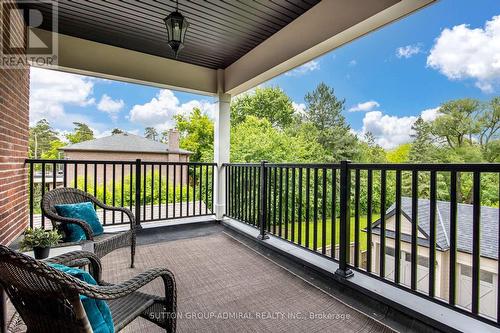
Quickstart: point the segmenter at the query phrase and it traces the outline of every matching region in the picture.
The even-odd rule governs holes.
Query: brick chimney
[[[178,130],[174,129],[170,129],[168,133],[168,141],[169,151],[178,151],[179,149],[179,141],[180,135]]]

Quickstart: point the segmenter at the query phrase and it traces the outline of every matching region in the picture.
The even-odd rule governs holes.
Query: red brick
[[[28,152],[29,124],[29,69],[0,69],[0,198],[0,244],[8,244],[20,234],[27,225],[28,217],[27,172],[24,162]],[[15,22],[16,28],[12,30],[17,40],[23,40],[23,19],[19,16]],[[14,9],[15,5],[14,0],[8,0],[4,2],[10,2]]]

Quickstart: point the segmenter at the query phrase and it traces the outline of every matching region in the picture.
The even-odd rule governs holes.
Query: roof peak
[[[157,153],[192,154],[191,152],[177,147],[170,148],[169,144],[149,139],[139,135],[128,132],[124,132],[122,133],[118,133],[73,144],[60,148],[63,151],[82,151],[125,152],[130,152]]]

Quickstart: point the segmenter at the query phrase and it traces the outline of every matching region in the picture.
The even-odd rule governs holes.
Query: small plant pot
[[[50,247],[34,247],[33,250],[35,259],[44,259],[48,257],[50,252]]]

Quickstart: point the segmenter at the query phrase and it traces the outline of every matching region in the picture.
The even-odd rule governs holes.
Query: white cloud
[[[368,101],[360,103],[352,107],[347,111],[352,112],[356,112],[360,111],[365,112],[373,110],[375,108],[380,106],[381,105],[377,102],[373,100],[369,101]]]
[[[437,70],[451,80],[474,79],[477,87],[486,93],[490,93],[494,91],[494,85],[500,81],[500,15],[486,22],[484,28],[470,28],[469,25],[463,24],[444,29],[436,40],[427,59],[427,65]]]
[[[363,121],[363,127],[357,134],[363,137],[365,133],[370,132],[374,135],[376,143],[386,149],[393,149],[399,145],[412,141],[410,136],[413,132],[411,128],[413,124],[418,118],[418,116],[407,116],[401,117],[384,114],[382,111],[370,111],[365,114]],[[424,121],[431,121],[439,117],[438,108],[427,109],[422,111],[420,115]]]
[[[124,101],[120,99],[118,100],[114,100],[106,94],[105,94],[103,95],[102,95],[101,99],[97,105],[97,109],[101,111],[109,114],[109,115],[112,119],[116,119],[118,115],[118,113],[122,110],[125,105]]]
[[[300,66],[284,74],[287,76],[301,76],[306,74],[309,72],[315,71],[320,69],[320,65],[319,61],[315,60],[313,60]]]
[[[95,99],[91,96],[94,84],[94,80],[88,77],[57,71],[31,67],[30,76],[30,123],[33,124],[39,120],[44,118],[53,123],[57,122],[57,126],[66,127],[71,127],[73,121],[87,121],[86,117],[82,115],[68,115],[65,111],[64,105],[88,106],[95,103]]]
[[[306,107],[304,103],[300,103],[292,102],[292,106],[296,113],[300,114],[304,114],[305,113],[305,109]]]
[[[141,105],[134,105],[129,114],[129,120],[132,122],[137,122],[145,126],[152,126],[160,130],[165,130],[173,127],[174,125],[173,116],[177,114],[188,114],[192,109],[196,107],[201,109],[203,113],[213,117],[214,113],[214,104],[205,100],[192,100],[181,105],[179,100],[171,90],[166,89],[161,91],[150,101]]]
[[[354,60],[349,61],[349,66],[351,66],[352,67],[357,65],[357,61],[353,59]]]
[[[432,121],[436,119],[439,115],[438,110],[439,112],[440,107],[435,107],[437,108],[432,108],[424,110],[421,112],[421,116],[424,121]]]
[[[407,45],[396,49],[396,56],[399,58],[405,58],[407,59],[412,57],[412,56],[417,54],[421,52],[421,48],[420,45],[416,44],[418,45]]]

